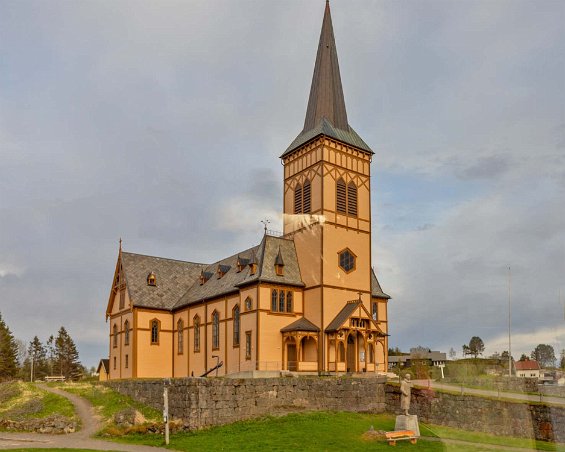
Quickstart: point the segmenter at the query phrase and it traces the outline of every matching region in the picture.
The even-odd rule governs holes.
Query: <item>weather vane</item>
[[[261,224],[262,222],[264,226],[264,231],[266,235],[268,227],[267,225],[271,223],[272,222],[268,219],[263,219],[265,220],[261,220]]]

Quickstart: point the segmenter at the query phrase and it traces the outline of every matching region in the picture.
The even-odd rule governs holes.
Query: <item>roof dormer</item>
[[[223,277],[230,269],[231,267],[228,265],[219,264],[217,270],[217,278],[219,279]]]
[[[283,276],[284,274],[284,262],[282,256],[280,246],[278,252],[278,253],[275,259],[275,271],[277,276]]]
[[[150,272],[147,276],[147,285],[150,286],[156,286],[156,276],[154,272]]]
[[[205,272],[203,269],[199,278],[200,284],[201,285],[202,285],[210,279],[212,275],[213,274],[209,272]]]

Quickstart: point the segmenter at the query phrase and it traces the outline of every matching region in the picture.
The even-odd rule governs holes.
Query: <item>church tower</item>
[[[303,130],[281,156],[284,167],[284,234],[293,237],[296,246],[302,278],[306,286],[304,292],[304,316],[320,328],[321,332],[318,353],[321,371],[332,370],[330,364],[334,350],[326,333],[347,304],[359,299],[368,312],[378,310],[372,299],[370,169],[373,152],[348,123],[329,5],[326,1],[325,10]],[[352,355],[362,348],[356,343],[348,354]],[[351,364],[347,370],[360,371],[358,364]],[[384,359],[385,349],[377,353]]]

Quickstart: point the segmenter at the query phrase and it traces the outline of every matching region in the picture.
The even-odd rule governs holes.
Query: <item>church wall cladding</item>
[[[557,442],[565,442],[565,408],[532,402],[517,402],[505,401],[469,395],[460,395],[437,391],[430,389],[412,388],[411,396],[410,413],[417,415],[420,422],[434,424],[503,436],[510,436]],[[385,389],[386,397],[386,412],[394,414],[400,414],[400,389],[398,384],[387,384]]]
[[[280,378],[254,378],[240,379],[218,378],[183,378],[170,380],[169,390],[169,412],[172,417],[183,421],[183,428],[189,430],[225,424],[268,415],[296,412],[324,410],[381,413],[385,411],[385,377],[349,378],[327,377],[282,377]],[[163,399],[164,379],[156,380],[122,380],[103,382],[113,389],[159,410],[163,409]]]

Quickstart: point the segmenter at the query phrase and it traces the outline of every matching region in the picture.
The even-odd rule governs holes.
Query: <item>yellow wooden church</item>
[[[109,360],[107,364],[110,379],[201,376],[213,368],[212,375],[264,375],[283,371],[303,373],[387,372],[388,344],[387,303],[390,297],[383,292],[371,266],[371,236],[370,169],[373,152],[348,123],[329,6],[326,4],[307,110],[303,129],[281,156],[284,167],[283,193],[284,204],[282,236],[265,232],[260,243],[211,264],[188,262],[127,252],[120,248],[106,314],[109,325]]]

